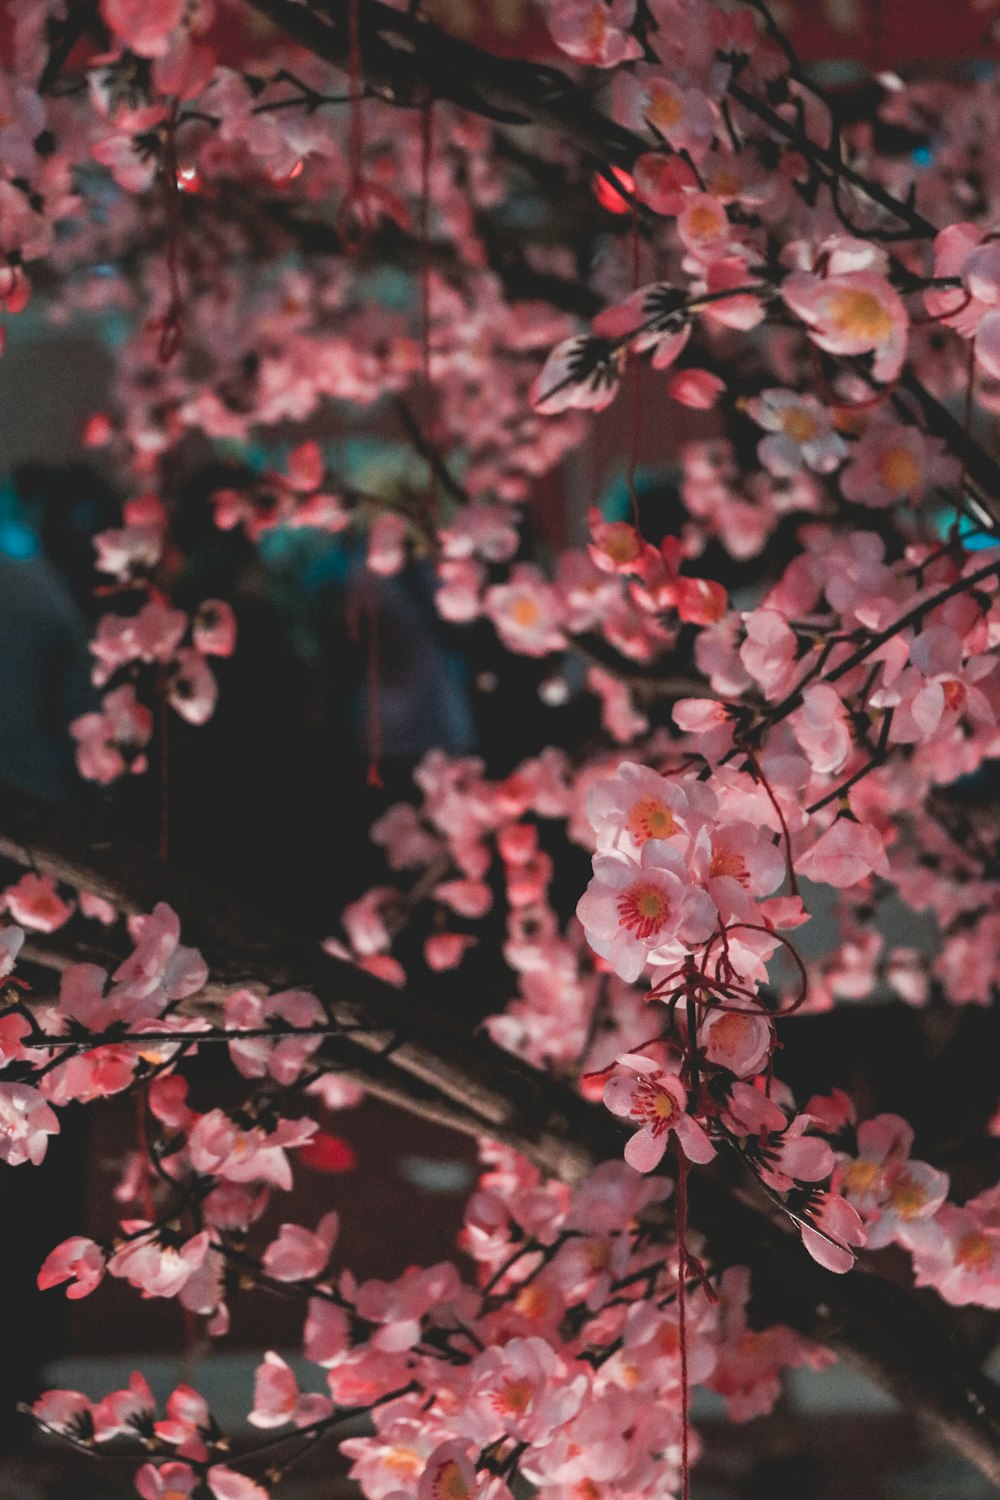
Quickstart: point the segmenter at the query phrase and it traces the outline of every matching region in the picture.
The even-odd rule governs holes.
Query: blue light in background
[[[40,550],[40,544],[34,531],[26,522],[16,488],[9,481],[0,484],[0,553],[15,560],[25,560],[37,556]]]
[[[10,518],[0,519],[0,550],[4,555],[17,560],[25,560],[38,556],[40,549],[38,539],[28,527]]]

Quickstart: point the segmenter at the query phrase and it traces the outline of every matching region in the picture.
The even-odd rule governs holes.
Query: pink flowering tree
[[[696,1387],[717,1392],[735,1423],[771,1410],[785,1369],[853,1359],[989,1476],[1000,1482],[1000,1392],[982,1372],[1000,1306],[1000,1084],[990,1083],[957,1147],[940,1108],[904,1119],[877,1053],[898,1046],[883,1017],[909,1007],[938,1039],[956,1034],[962,1008],[991,1006],[1000,978],[1000,807],[990,777],[1000,750],[1000,467],[994,438],[1000,395],[1000,178],[994,80],[920,83],[880,74],[862,120],[814,82],[762,0],[545,0],[543,30],[516,56],[500,56],[435,21],[436,8],[368,0],[8,0],[0,85],[0,314],[125,311],[111,403],[85,429],[127,495],[119,523],[94,535],[93,708],[67,725],[80,775],[113,801],[134,777],[159,778],[164,805],[157,847],[143,849],[13,789],[0,793],[0,851],[12,865],[0,920],[0,1156],[4,1171],[40,1169],[68,1106],[134,1094],[140,1129],[117,1188],[118,1230],[102,1240],[81,1223],[36,1269],[47,1296],[100,1299],[106,1277],[179,1305],[203,1334],[224,1340],[237,1287],[299,1300],[306,1379],[269,1351],[245,1400],[252,1435],[222,1432],[202,1393],[182,1385],[158,1408],[142,1375],[103,1397],[49,1389],[31,1407],[43,1431],[91,1454],[131,1455],[143,1500],[263,1500],[313,1444],[338,1442],[368,1500],[506,1500],[522,1482],[558,1500],[687,1495],[700,1444],[689,1411]],[[370,830],[385,873],[307,939],[173,863],[169,843],[170,736],[216,712],[222,663],[242,650],[240,603],[183,589],[178,492],[192,446],[231,462],[204,503],[204,524],[259,548],[298,530],[340,536],[381,579],[422,567],[442,622],[486,633],[579,732],[538,742],[516,767],[434,748]],[[280,1218],[300,1163],[351,1164],[329,1118],[367,1093],[476,1139],[482,1157],[456,1260],[377,1281],[340,1258],[338,1215],[320,1200],[307,1223]],[[859,1056],[835,1087],[797,1098],[781,1050],[812,1016],[851,1003]],[[368,782],[380,779],[378,630],[370,594],[357,633],[369,667]],[[478,959],[500,980],[486,1021],[444,999]],[[676,504],[651,502],[639,464],[656,444],[678,472]],[[362,472],[346,438],[360,428],[404,457]],[[619,445],[624,505],[602,490],[597,440]],[[557,525],[543,498],[561,476],[567,498]]]

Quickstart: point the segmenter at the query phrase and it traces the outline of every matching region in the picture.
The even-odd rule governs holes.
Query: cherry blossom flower
[[[712,103],[700,89],[683,86],[662,72],[643,69],[640,75],[643,82],[643,111],[645,119],[674,150],[687,152],[697,161],[705,154],[715,134],[718,115]]]
[[[94,1241],[80,1236],[74,1236],[64,1241],[48,1255],[38,1273],[37,1284],[43,1291],[68,1281],[66,1296],[73,1300],[89,1295],[103,1279],[105,1268],[105,1254]]]
[[[504,1435],[520,1442],[538,1442],[577,1413],[590,1383],[584,1373],[572,1374],[564,1361],[543,1338],[513,1338],[502,1347],[487,1348],[470,1365],[467,1403],[458,1418],[458,1429],[471,1440],[486,1444]]]
[[[291,1282],[317,1278],[324,1270],[329,1260],[339,1229],[339,1217],[334,1211],[321,1218],[315,1233],[295,1224],[283,1224],[276,1239],[265,1250],[262,1262],[265,1270],[274,1280]]]
[[[486,590],[483,601],[484,612],[493,622],[504,644],[513,651],[532,656],[542,656],[565,647],[566,639],[561,628],[558,594],[533,564],[518,564],[512,569],[509,582],[492,586]]]
[[[747,413],[770,434],[758,444],[758,458],[771,474],[780,477],[792,476],[805,466],[819,473],[830,473],[840,465],[848,451],[846,442],[833,430],[830,410],[815,397],[781,389],[770,389],[745,402]]]
[[[305,1426],[330,1414],[332,1410],[332,1403],[326,1396],[301,1394],[294,1374],[285,1361],[272,1351],[265,1354],[263,1363],[257,1367],[255,1378],[254,1406],[248,1418],[255,1427],[269,1429],[291,1422],[298,1426]]]
[[[16,883],[5,890],[0,900],[16,921],[25,927],[44,932],[52,932],[68,921],[74,910],[73,904],[65,901],[58,894],[54,878],[49,875],[38,875],[28,872]]]
[[[840,888],[847,888],[874,874],[888,877],[889,865],[882,839],[875,827],[847,818],[839,818],[795,861],[798,873],[808,878]]]
[[[885,383],[897,378],[905,358],[909,320],[900,297],[881,273],[873,269],[861,269],[823,277],[806,272],[791,274],[782,284],[781,295],[791,310],[805,322],[815,343],[830,353],[849,355],[872,354],[874,378]]]
[[[635,13],[635,0],[546,0],[547,24],[557,46],[575,61],[592,66],[609,68],[641,56],[641,46],[629,32]]]
[[[905,499],[917,503],[933,485],[950,486],[958,481],[960,470],[957,460],[945,455],[941,443],[926,436],[915,427],[905,427],[891,423],[879,422],[871,425],[853,448],[850,459],[840,477],[840,486],[845,499],[855,503],[883,508]]]
[[[209,1248],[209,1234],[202,1231],[178,1245],[159,1242],[147,1221],[124,1221],[123,1227],[134,1239],[112,1255],[107,1264],[109,1274],[126,1280],[146,1297],[172,1297],[177,1295],[203,1263]]]
[[[60,1126],[55,1113],[36,1088],[26,1083],[0,1081],[0,1160],[12,1167],[28,1162],[38,1165],[45,1158],[48,1136],[59,1133]]]
[[[685,946],[706,941],[718,923],[718,913],[708,893],[690,883],[681,857],[668,840],[650,839],[643,843],[635,860],[623,854],[596,855],[594,862],[594,876],[576,908],[591,947],[610,963],[617,975],[630,982],[636,981],[647,962],[665,963],[682,956]]]
[[[622,1070],[609,1079],[604,1091],[604,1103],[614,1113],[641,1125],[625,1146],[625,1160],[639,1172],[653,1171],[663,1157],[670,1133],[676,1134],[680,1148],[691,1161],[704,1163],[715,1157],[715,1150],[703,1127],[688,1113],[687,1093],[676,1073],[667,1071],[653,1058],[640,1053],[620,1055],[615,1065]]]
[[[948,1176],[923,1162],[910,1160],[909,1155],[914,1137],[913,1129],[900,1117],[886,1114],[865,1121],[857,1130],[857,1157],[842,1157],[837,1178],[840,1191],[865,1219],[868,1249],[878,1249],[899,1238],[906,1244],[907,1226],[914,1222],[932,1218],[947,1197],[949,1182]]]

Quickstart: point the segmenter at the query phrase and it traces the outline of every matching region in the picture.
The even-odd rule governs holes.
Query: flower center
[[[957,679],[948,679],[941,683],[946,708],[949,712],[959,710],[964,703],[966,692],[965,685]]]
[[[586,1258],[589,1268],[596,1273],[604,1270],[609,1266],[611,1253],[609,1242],[600,1237],[594,1237],[587,1242],[585,1248]]]
[[[871,292],[853,289],[840,289],[833,293],[828,302],[828,319],[835,332],[862,337],[876,344],[888,340],[893,330],[893,319],[879,298]]]
[[[719,170],[711,180],[711,189],[716,196],[723,197],[734,197],[738,196],[743,186],[742,179],[732,167],[726,167]]]
[[[424,1459],[415,1450],[402,1446],[394,1446],[387,1451],[384,1460],[386,1467],[394,1472],[415,1477],[421,1472],[424,1465]]]
[[[629,812],[627,820],[627,829],[637,844],[641,845],[650,839],[665,839],[675,832],[677,826],[671,810],[666,802],[654,796],[650,795],[641,799],[633,805]]]
[[[662,1135],[669,1127],[679,1112],[677,1103],[672,1094],[654,1079],[640,1078],[637,1083],[631,1112],[633,1118],[642,1119],[651,1128],[654,1135]]]
[[[441,1464],[434,1475],[429,1489],[434,1500],[466,1500],[470,1492],[457,1460],[449,1459]]]
[[[548,1293],[542,1288],[533,1284],[522,1288],[518,1293],[514,1301],[514,1308],[519,1314],[532,1321],[538,1321],[544,1317],[549,1308],[551,1299]]]
[[[956,1250],[955,1259],[957,1264],[969,1271],[983,1271],[991,1263],[993,1256],[993,1243],[985,1234],[978,1231],[972,1231],[961,1239]]]
[[[716,847],[713,851],[709,871],[710,877],[730,876],[745,886],[748,882],[749,874],[746,862],[743,856],[734,851]]]
[[[795,442],[800,444],[813,440],[818,434],[818,423],[814,414],[800,407],[790,407],[783,412],[781,418],[781,430]]]
[[[534,599],[524,594],[516,598],[511,607],[511,615],[515,623],[522,628],[530,628],[538,623],[541,613],[540,607]]]
[[[904,447],[893,447],[885,450],[879,457],[876,467],[880,478],[887,488],[899,494],[908,493],[913,490],[920,478],[920,466],[911,451]]]
[[[665,132],[677,125],[681,119],[684,111],[683,99],[679,94],[670,89],[660,86],[656,90],[646,111],[646,119],[655,127]]]
[[[670,912],[670,898],[662,888],[650,881],[637,881],[623,891],[617,902],[620,926],[633,932],[642,941],[649,939],[666,925]]]
[[[687,219],[688,231],[693,238],[699,240],[709,240],[718,236],[722,229],[722,219],[718,208],[706,205],[699,205],[692,209]]]
[[[662,1325],[657,1338],[657,1342],[660,1352],[665,1356],[674,1357],[679,1353],[680,1345],[680,1337],[678,1325],[672,1322],[667,1322]]]
[[[918,1215],[928,1202],[928,1194],[925,1188],[903,1172],[897,1179],[890,1192],[889,1202],[902,1219],[910,1219]]]
[[[600,549],[609,559],[617,564],[622,564],[633,561],[638,557],[640,550],[639,539],[633,527],[624,522],[609,526],[600,544]]]
[[[843,1182],[848,1191],[860,1196],[873,1190],[881,1179],[881,1168],[874,1162],[863,1158],[850,1162],[844,1169]]]
[[[711,1028],[712,1049],[730,1057],[734,1056],[743,1045],[749,1023],[745,1016],[735,1013],[729,1013],[723,1015]]]
[[[530,1380],[524,1379],[509,1382],[494,1396],[494,1404],[498,1411],[509,1414],[518,1415],[523,1414],[529,1406],[533,1394]]]

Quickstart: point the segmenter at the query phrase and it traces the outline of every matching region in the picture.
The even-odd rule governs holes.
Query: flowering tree
[[[270,441],[271,467],[237,465],[208,501],[215,526],[259,541],[303,527],[358,538],[377,576],[423,560],[444,621],[487,621],[505,651],[537,661],[544,700],[594,699],[601,726],[492,780],[481,761],[433,751],[371,831],[390,873],[307,943],[170,865],[13,790],[0,795],[0,851],[25,872],[6,888],[0,942],[0,1156],[9,1168],[41,1163],[65,1105],[134,1093],[143,1127],[117,1193],[127,1213],[109,1244],[78,1234],[51,1248],[37,1281],[81,1299],[117,1276],[145,1297],[176,1298],[213,1335],[226,1335],[228,1291],[248,1282],[301,1299],[309,1388],[269,1352],[247,1402],[259,1441],[229,1443],[199,1392],[180,1385],[159,1412],[142,1377],[100,1400],[52,1389],[32,1407],[41,1427],[90,1452],[133,1451],[143,1500],[260,1500],[311,1444],[338,1439],[368,1500],[506,1500],[519,1477],[557,1500],[686,1494],[699,1443],[687,1416],[694,1386],[719,1392],[736,1422],[771,1409],[784,1368],[852,1357],[985,1471],[1000,1480],[1000,1399],[949,1309],[1000,1307],[1000,1188],[991,1136],[958,1187],[872,1091],[793,1098],[777,1054],[789,1015],[894,996],[914,1007],[988,1006],[998,981],[997,805],[970,806],[963,790],[1000,750],[1000,468],[988,440],[1000,402],[1000,254],[995,82],[912,84],[884,74],[871,118],[845,126],[761,0],[548,0],[544,13],[560,65],[487,53],[409,7],[372,0],[12,0],[9,56],[0,79],[0,308],[15,316],[35,294],[55,317],[113,305],[135,314],[117,363],[114,407],[87,425],[130,494],[119,526],[94,537],[103,609],[90,647],[101,707],[70,724],[80,775],[106,788],[167,762],[173,715],[200,726],[217,704],[213,661],[242,649],[232,601],[175,602],[182,557],[173,527],[184,446]],[[338,1260],[336,1214],[263,1232],[260,1220],[307,1154],[337,1149],[320,1120],[365,1090],[478,1139],[483,1163],[460,1241],[475,1274],[445,1263],[366,1281]],[[576,546],[559,546],[537,522],[532,497],[613,401],[628,407],[625,516],[580,497]],[[680,447],[682,521],[668,533],[639,493],[642,430],[706,412],[705,438]],[[508,999],[481,1034],[436,1003],[436,987],[492,940]],[[317,422],[343,412],[409,445],[403,472],[372,485]],[[243,1080],[241,1107],[194,1107],[186,1070],[202,1053]],[[592,855],[592,876],[565,907],[556,876],[575,847]],[[816,957],[802,957],[798,932],[820,910],[836,932]],[[379,777],[377,632],[372,629],[371,781]],[[920,938],[894,943],[881,917],[891,896]],[[406,969],[392,950],[403,931],[421,938]],[[371,1436],[341,1438],[358,1413],[371,1414]]]

